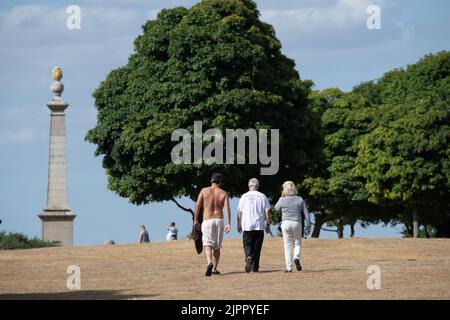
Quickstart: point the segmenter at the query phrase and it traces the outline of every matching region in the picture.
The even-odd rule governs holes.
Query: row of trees
[[[414,66],[390,72],[377,81],[362,84],[347,94],[335,88],[317,92],[311,90],[313,82],[301,80],[293,61],[281,53],[281,45],[272,26],[259,20],[259,13],[253,0],[204,0],[189,9],[180,7],[161,11],[155,20],[148,21],[143,27],[143,33],[134,42],[135,50],[126,66],[113,70],[94,92],[95,103],[98,110],[98,125],[87,133],[86,140],[97,145],[96,155],[102,155],[110,189],[137,205],[157,201],[173,201],[182,209],[192,214],[192,207],[182,207],[178,197],[188,197],[194,201],[200,189],[208,184],[211,172],[220,171],[225,175],[225,187],[232,197],[245,193],[248,178],[259,175],[259,165],[226,165],[208,164],[176,165],[172,163],[170,153],[175,144],[170,138],[174,129],[183,128],[192,131],[194,122],[201,119],[205,128],[217,128],[223,131],[228,128],[280,129],[280,170],[275,176],[260,176],[263,191],[274,201],[279,195],[281,183],[286,180],[296,181],[316,216],[314,235],[318,237],[323,224],[336,225],[341,232],[345,224],[385,222],[402,222],[410,229],[418,224],[410,222],[412,213],[421,224],[435,227],[438,235],[448,236],[449,151],[448,144],[449,133],[450,57],[446,52],[427,57]]]
[[[317,221],[314,236],[318,236],[321,224],[327,222],[338,226],[338,230],[345,224],[353,224],[358,220],[367,223],[404,223],[408,235],[419,236],[419,225],[423,225],[425,234],[429,236],[430,230],[437,236],[450,236],[449,188],[450,184],[450,52],[442,52],[435,55],[428,55],[417,63],[406,68],[390,71],[378,80],[361,84],[348,93],[335,89],[329,89],[311,94],[311,108],[321,115],[324,140],[323,158],[317,175],[306,178],[301,185],[313,201]]]

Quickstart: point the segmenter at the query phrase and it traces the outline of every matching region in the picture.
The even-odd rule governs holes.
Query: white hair
[[[294,183],[291,181],[285,181],[282,186],[283,190],[283,194],[286,196],[292,196],[297,195],[298,192],[296,187]]]
[[[259,188],[259,183],[258,179],[254,178],[251,178],[248,183],[248,186],[249,188],[254,187],[257,189]]]

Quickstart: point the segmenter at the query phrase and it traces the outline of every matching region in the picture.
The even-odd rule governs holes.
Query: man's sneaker
[[[285,270],[284,273],[291,273],[293,271],[291,270]]]
[[[301,271],[302,269],[299,259],[294,259],[294,262],[296,266],[297,271]]]
[[[245,271],[246,273],[250,273],[251,269],[252,258],[249,256],[247,257],[246,258]]]
[[[207,270],[206,268],[205,276],[210,277],[212,275],[213,265],[212,263],[211,263],[207,265]]]

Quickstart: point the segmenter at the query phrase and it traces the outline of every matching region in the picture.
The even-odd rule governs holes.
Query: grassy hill
[[[204,277],[206,263],[203,255],[196,255],[192,241],[186,240],[167,243],[161,243],[63,248],[49,248],[8,251],[0,251],[0,299],[203,299],[409,299],[450,299],[450,240],[442,239],[309,239],[303,242],[302,261],[304,271],[284,274],[283,242],[281,238],[266,238],[263,248],[260,273],[244,273],[244,258],[241,240],[225,240],[219,269],[223,274],[209,278]],[[68,265],[78,265],[81,269],[81,290],[73,291],[67,289],[66,282],[69,276],[66,272]],[[378,265],[381,269],[381,290],[367,290],[366,282],[369,276],[366,269],[371,265]]]

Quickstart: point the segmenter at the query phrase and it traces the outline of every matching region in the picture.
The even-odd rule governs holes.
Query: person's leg
[[[217,273],[218,272],[217,268],[220,258],[220,250],[222,246],[224,230],[224,225],[223,220],[219,221],[216,221],[217,236],[216,241],[216,245],[213,251],[213,273]]]
[[[252,232],[250,231],[244,231],[243,234],[243,242],[245,258],[254,256],[253,255],[253,241]]]
[[[204,246],[204,250],[206,255],[207,261],[208,262],[206,270],[205,275],[206,276],[208,277],[212,275],[213,267],[213,250],[211,246]]]
[[[214,239],[215,229],[212,220],[206,220],[202,223],[201,228],[203,235],[203,240],[202,238],[205,253],[208,264],[212,264],[212,249],[214,245]]]
[[[208,265],[213,263],[213,250],[211,246],[204,246],[205,255],[207,260],[207,263]]]
[[[245,258],[245,270],[248,274],[251,270],[251,265],[253,258],[253,236],[252,231],[244,231],[243,234],[243,239]]]
[[[260,230],[256,230],[258,231],[255,231],[254,240],[254,254],[252,264],[252,270],[257,272],[259,269],[260,256],[264,239],[264,231]]]
[[[301,246],[302,236],[303,238],[302,231],[302,224],[296,221],[293,225],[292,234],[293,232],[294,248],[294,262],[298,271],[301,271],[302,269],[300,262]]]
[[[220,248],[216,249],[214,249],[213,252],[213,272],[218,271],[217,268],[220,258]]]
[[[213,237],[214,229],[212,223],[212,221],[208,220],[207,220],[203,222],[201,226],[203,235],[203,239],[202,240],[206,258],[208,263],[205,275],[207,276],[211,276],[213,267],[213,249],[212,249],[214,244]]]
[[[294,259],[299,259],[300,261],[301,248],[302,232],[302,228],[301,223],[298,223],[298,222],[293,225],[293,229],[294,247]]]
[[[291,271],[292,269],[292,239],[291,232],[290,227],[291,229],[290,223],[287,221],[283,221],[281,227],[283,236],[284,244],[284,248],[285,262],[286,270]]]

